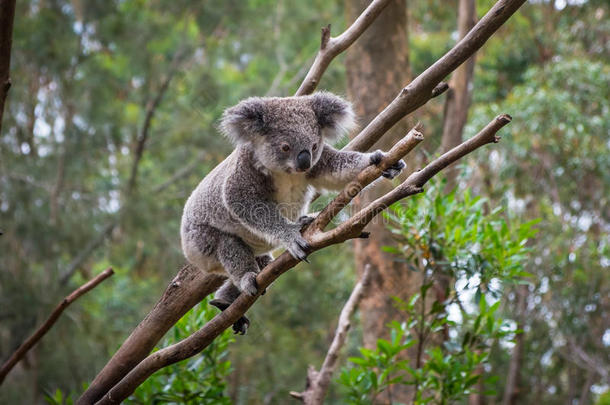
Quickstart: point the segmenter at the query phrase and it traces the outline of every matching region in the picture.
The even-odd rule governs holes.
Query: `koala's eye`
[[[290,150],[290,146],[286,143],[282,143],[281,146],[282,151],[287,152]]]
[[[318,147],[317,143],[316,145],[315,143],[312,148],[313,151],[316,151]]]

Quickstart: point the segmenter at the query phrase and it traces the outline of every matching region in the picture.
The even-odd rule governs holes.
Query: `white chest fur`
[[[274,199],[278,205],[281,215],[295,222],[300,216],[305,215],[311,198],[313,194],[313,190],[307,182],[304,174],[293,174],[277,173],[273,175],[274,191]]]

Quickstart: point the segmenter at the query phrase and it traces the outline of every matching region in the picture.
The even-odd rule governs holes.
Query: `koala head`
[[[226,110],[223,115],[220,128],[235,144],[250,143],[253,147],[255,155],[261,165],[271,172],[304,172],[316,164],[321,155],[324,140],[331,141],[336,140],[354,125],[354,116],[350,103],[335,95],[327,92],[319,92],[309,96],[278,98],[279,97],[262,98],[254,97],[243,100],[237,105]]]

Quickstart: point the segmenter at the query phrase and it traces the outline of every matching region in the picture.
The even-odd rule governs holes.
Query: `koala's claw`
[[[290,244],[287,249],[292,256],[298,260],[308,262],[307,257],[307,253],[306,251],[310,249],[310,246],[306,240],[299,234],[298,234]]]
[[[382,172],[382,176],[387,178],[392,179],[398,175],[406,166],[405,162],[401,159],[393,165],[388,168]],[[380,150],[371,153],[370,160],[371,164],[375,165],[379,165],[385,156],[384,152]]]
[[[245,335],[250,324],[249,318],[242,316],[234,323],[232,327],[234,334]],[[230,303],[221,299],[212,299],[209,303],[222,311],[226,310],[230,305]]]
[[[370,164],[374,165],[378,165],[382,160],[384,156],[384,152],[380,150],[376,150],[376,151],[371,153],[370,158]]]
[[[233,324],[232,328],[234,332],[234,334],[245,335],[250,324],[250,322],[248,318],[244,316],[242,316]]]
[[[400,160],[382,172],[382,176],[388,178],[388,179],[392,179],[398,175],[406,166],[405,162],[402,160]]]
[[[298,222],[302,227],[302,228],[308,225],[314,221],[315,219],[315,217],[307,215],[304,215],[298,218]]]
[[[240,290],[245,293],[252,296],[256,295],[258,291],[258,287],[256,281],[256,273],[252,272],[247,272],[241,277],[240,282]]]

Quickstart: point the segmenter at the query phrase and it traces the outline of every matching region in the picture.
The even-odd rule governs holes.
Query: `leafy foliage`
[[[408,203],[394,205],[387,215],[392,221],[392,229],[397,238],[397,246],[385,248],[408,263],[412,270],[424,273],[420,290],[407,302],[397,301],[397,306],[406,314],[406,321],[402,323],[395,321],[390,324],[391,340],[378,339],[376,349],[360,348],[360,356],[348,359],[356,366],[342,372],[340,382],[347,387],[350,401],[359,404],[369,403],[382,395],[391,384],[414,385],[413,404],[446,404],[466,397],[476,390],[475,386],[482,378],[479,368],[488,363],[492,342],[507,341],[519,331],[511,329],[510,324],[496,314],[501,304],[502,293],[507,284],[523,281],[529,274],[522,270],[530,251],[526,244],[528,239],[535,235],[534,222],[508,225],[498,208],[484,215],[486,200],[472,197],[467,189],[459,195],[454,191],[445,195],[442,191],[442,184],[437,183],[426,192]],[[446,280],[446,290],[433,293],[440,278]],[[460,322],[453,320],[459,312]],[[495,299],[495,303],[489,304],[487,299]],[[485,384],[495,380],[486,378]],[[479,304],[473,307],[469,301]],[[409,353],[415,361],[409,361]]]

